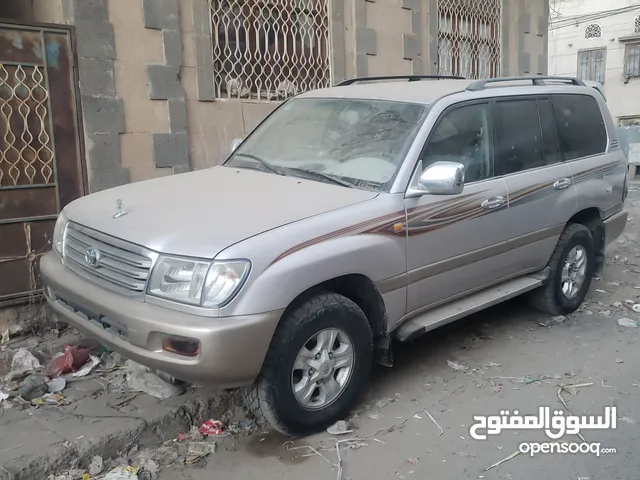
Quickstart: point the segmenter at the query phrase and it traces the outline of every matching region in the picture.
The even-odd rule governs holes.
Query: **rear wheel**
[[[579,308],[587,294],[590,286],[596,265],[596,260],[593,236],[586,226],[579,224],[569,224],[562,233],[548,265],[550,269],[550,276],[546,285],[533,292],[530,298],[533,306],[539,311],[553,315],[561,315],[570,313]]]
[[[355,303],[343,296],[332,293],[325,293],[308,299],[295,308],[280,322],[271,344],[260,375],[248,394],[249,408],[260,422],[284,434],[305,434],[323,429],[346,416],[357,400],[368,378],[372,362],[372,333],[366,317],[362,311]]]

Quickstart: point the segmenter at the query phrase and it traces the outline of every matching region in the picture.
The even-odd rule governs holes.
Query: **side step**
[[[541,286],[548,276],[550,272],[546,269],[539,273],[518,278],[504,282],[492,287],[429,310],[407,321],[394,331],[394,335],[399,341],[406,342],[431,330],[495,305]]]

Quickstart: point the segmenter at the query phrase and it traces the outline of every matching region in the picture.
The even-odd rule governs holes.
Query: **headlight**
[[[168,256],[160,256],[152,272],[147,292],[151,295],[191,305],[212,308],[218,307],[231,299],[237,292],[246,278],[250,268],[250,264],[247,260],[217,261],[212,262]]]
[[[54,229],[53,236],[53,249],[61,256],[63,256],[65,235],[66,228],[68,223],[68,219],[63,211],[59,213]]]

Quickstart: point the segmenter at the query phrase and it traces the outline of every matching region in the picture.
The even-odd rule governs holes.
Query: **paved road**
[[[631,191],[629,203],[633,217],[623,237],[609,249],[607,265],[601,279],[594,282],[585,307],[559,324],[534,312],[516,300],[442,329],[396,351],[396,364],[393,369],[376,368],[370,389],[358,409],[353,436],[368,437],[356,448],[341,448],[343,478],[358,480],[433,478],[444,480],[480,479],[635,480],[640,478],[640,381],[638,342],[640,329],[617,326],[617,318],[639,316],[624,306],[625,299],[640,301],[640,246],[638,242],[640,215],[640,191]],[[323,455],[325,460],[306,447],[289,450],[282,444],[287,440],[270,434],[262,434],[223,443],[204,469],[165,470],[161,478],[167,480],[177,478],[200,480],[223,477],[228,480],[272,479],[276,478],[318,480],[337,479],[335,441],[327,433],[294,441],[297,447],[310,446]],[[564,408],[557,397],[559,384],[593,383],[562,395],[574,415],[602,415],[607,404],[617,406],[619,420],[617,430],[583,432],[586,440],[617,449],[617,453],[599,456],[580,454],[519,455],[486,472],[488,467],[516,452],[521,442],[545,441],[544,432],[508,431],[483,441],[472,440],[469,433],[473,414],[496,414],[503,409],[532,413],[540,406]],[[454,370],[448,361],[464,366],[465,370]],[[565,436],[565,441],[580,441],[574,436]],[[394,399],[385,406],[377,400]]]

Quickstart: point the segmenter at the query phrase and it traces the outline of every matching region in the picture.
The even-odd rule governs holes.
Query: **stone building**
[[[459,75],[471,78],[547,73],[548,0],[1,0],[0,9],[0,67],[0,195],[11,200],[0,208],[0,276],[12,282],[0,282],[0,302],[18,299],[36,289],[35,257],[45,249],[57,214],[64,205],[80,195],[128,183],[216,165],[223,161],[234,138],[243,137],[285,98],[308,89],[329,86],[347,78],[388,75]]]

